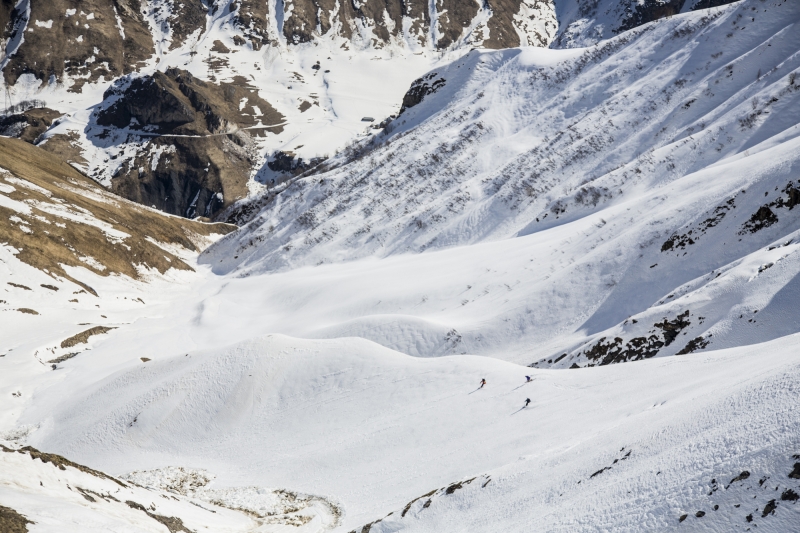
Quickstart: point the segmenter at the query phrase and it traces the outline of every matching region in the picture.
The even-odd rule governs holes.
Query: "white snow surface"
[[[193,272],[153,277],[146,283],[70,270],[100,295],[68,306],[73,291],[41,289],[53,278],[15,260],[14,251],[0,246],[0,278],[29,286],[0,285],[0,439],[8,446],[27,444],[140,484],[136,498],[198,531],[338,531],[403,532],[652,531],[799,531],[800,464],[798,398],[800,390],[800,319],[797,311],[800,235],[795,201],[800,178],[800,5],[790,2],[749,0],[709,12],[687,13],[646,26],[586,49],[475,51],[434,71],[446,84],[403,115],[360,159],[337,158],[336,169],[290,182],[276,199],[256,198],[262,209],[248,225],[205,251]],[[143,512],[105,500],[94,506],[72,489],[83,487],[105,494],[113,488],[14,453],[0,452],[0,502],[35,520],[34,531],[166,531]],[[643,340],[662,344],[644,360],[602,366],[591,350],[619,338],[621,348]],[[77,355],[51,366],[61,341],[92,324],[117,327],[77,347]],[[212,501],[255,514],[212,508]],[[677,355],[695,339],[694,352]]]
[[[798,282],[794,243],[800,224],[786,201],[798,184],[800,116],[800,5],[755,1],[680,16],[642,27],[590,49],[562,51],[536,49],[473,53],[430,76],[447,83],[401,116],[394,131],[362,149],[367,154],[327,172],[295,180],[276,196],[265,197],[262,210],[241,230],[228,235],[200,257],[217,272],[243,277],[285,270],[290,280],[311,266],[331,277],[309,297],[307,308],[322,320],[304,321],[277,298],[265,299],[286,334],[310,336],[360,335],[408,354],[478,353],[526,363],[567,352],[562,367],[586,361],[576,349],[596,339],[648,337],[663,318],[672,321],[689,308],[691,325],[661,351],[662,356],[683,350],[691,339],[713,336],[716,348],[759,342],[798,331],[797,314],[790,311]],[[755,14],[750,31],[727,36],[730,25],[745,13]],[[381,279],[364,292],[366,261],[348,261],[383,258],[373,272]],[[752,222],[763,206],[776,217],[766,225]],[[751,315],[770,304],[769,319]],[[252,290],[236,304],[261,297]],[[413,279],[414,293],[400,279]],[[296,292],[295,283],[276,288]]]
[[[274,335],[223,348],[191,350],[183,355],[162,344],[155,360],[144,364],[99,350],[74,362],[67,379],[37,399],[26,419],[45,421],[29,439],[34,445],[58,451],[113,472],[180,464],[214,471],[218,485],[287,487],[337,500],[344,510],[341,532],[399,511],[411,500],[438,488],[476,476],[489,487],[469,486],[452,501],[445,496],[424,511],[419,503],[407,517],[391,516],[379,530],[457,531],[478,524],[483,531],[525,531],[532,519],[549,531],[639,530],[643,523],[655,531],[677,527],[679,515],[705,510],[709,531],[730,531],[746,524],[745,517],[800,483],[787,477],[797,450],[798,335],[790,336],[768,345],[574,371],[526,369],[491,358],[466,356],[426,359],[408,357],[362,340],[307,341]],[[798,518],[797,506],[781,501],[775,516],[756,514],[758,526],[770,531],[790,531]],[[748,482],[725,486],[744,469],[752,473]],[[128,335],[118,343],[142,348]],[[489,381],[485,389],[477,389],[480,376]],[[522,410],[524,398],[532,398],[532,405]],[[525,374],[533,375],[533,383],[524,384]]]

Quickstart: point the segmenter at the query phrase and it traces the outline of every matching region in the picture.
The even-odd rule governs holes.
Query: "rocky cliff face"
[[[124,197],[172,213],[192,218],[196,216],[212,217],[222,208],[246,195],[248,181],[257,158],[253,150],[252,135],[259,134],[259,129],[250,130],[259,120],[278,124],[284,118],[242,78],[230,83],[213,84],[199,80],[186,71],[169,68],[166,72],[123,81],[106,91],[103,105],[93,118],[99,128],[92,138],[98,144],[109,138],[129,143],[134,138],[146,139],[145,143],[131,155],[123,156],[111,181],[112,190]]]
[[[96,121],[98,125],[126,128],[154,133],[181,135],[203,135],[235,132],[240,129],[257,125],[255,108],[259,110],[259,116],[269,122],[280,122],[283,117],[266,101],[260,97],[255,89],[242,77],[235,78],[233,82],[213,83],[204,82],[185,70],[174,68],[151,75],[124,81],[106,91],[103,100],[113,102],[98,112]]]
[[[30,143],[34,143],[52,124],[54,120],[61,116],[61,113],[55,110],[44,107],[33,107],[0,117],[0,135],[10,137],[18,138]]]
[[[556,25],[552,0],[491,0],[483,3],[457,0],[435,0],[431,3],[421,0],[368,0],[364,2],[341,2],[333,0],[288,0],[284,3],[282,35],[288,43],[298,44],[311,41],[322,36],[333,36],[374,47],[381,47],[394,42],[403,42],[412,47],[427,47],[442,50],[465,44],[483,46],[489,48],[504,48],[537,43],[549,43],[555,33]],[[537,19],[538,25],[528,24],[531,18]],[[268,16],[262,16],[261,20],[267,22]],[[248,12],[257,11],[254,5]]]
[[[72,80],[71,89],[79,92],[84,83],[103,79],[108,81],[139,68],[153,55],[155,45],[139,0],[91,0],[81,1],[57,0],[47,1],[23,0],[9,13],[4,33],[6,59],[2,64],[6,84],[15,85],[21,76],[28,74],[45,84],[60,82],[67,73]]]

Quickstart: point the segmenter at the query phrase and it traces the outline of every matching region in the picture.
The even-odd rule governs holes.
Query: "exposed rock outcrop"
[[[200,216],[212,218],[222,209],[237,199],[243,198],[247,192],[246,184],[255,161],[250,152],[234,142],[227,136],[206,136],[202,137],[160,137],[154,139],[132,159],[125,163],[111,180],[111,190],[119,195],[142,204],[154,207],[165,212],[189,218]]]
[[[135,135],[147,135],[148,143],[137,155],[121,164],[111,182],[112,190],[127,198],[173,214],[192,218],[196,216],[212,217],[221,209],[246,195],[246,184],[257,160],[253,147],[251,134],[257,134],[268,128],[272,131],[279,131],[283,117],[241,77],[230,83],[215,84],[201,81],[184,70],[169,69],[165,72],[134,79],[127,84],[121,83],[105,92],[105,99],[111,103],[97,112],[95,123],[106,128],[96,142],[120,130]]]
[[[626,15],[619,27],[615,29],[617,33],[628,30],[649,22],[680,13],[686,0],[645,0],[643,3],[632,1],[626,7]]]
[[[96,124],[103,126],[111,126],[162,134],[187,135],[201,135],[227,133],[262,124],[269,126],[282,122],[283,118],[269,103],[261,98],[255,89],[242,77],[235,78],[233,82],[216,84],[200,80],[187,71],[173,68],[166,71],[134,79],[127,85],[124,81],[108,89],[103,98],[114,102],[97,113]]]
[[[62,115],[59,111],[43,107],[34,107],[18,113],[11,114],[4,116],[0,116],[0,135],[19,138],[27,142],[32,143],[52,125],[53,121]]]
[[[177,48],[186,43],[189,38],[195,33],[195,39],[206,26],[207,4],[214,4],[214,1],[206,2],[199,0],[181,0],[180,2],[162,3],[157,4],[151,1],[151,9],[164,11],[156,16],[156,20],[161,20],[170,38],[169,50]]]
[[[234,0],[231,7],[235,12],[234,23],[240,30],[243,34],[246,40],[254,50],[259,50],[262,46],[266,45],[270,42],[269,21],[268,14],[269,4],[258,0]]]
[[[426,96],[436,92],[446,84],[446,80],[435,72],[432,72],[414,81],[409,89],[404,96],[401,109],[399,113],[401,114],[406,110],[419,104],[423,101]]]
[[[546,46],[555,34],[557,25],[553,0],[491,0],[482,4],[455,0],[436,0],[431,7],[425,0],[372,0],[356,3],[327,0],[288,0],[278,4],[279,14],[269,13],[269,4],[248,0],[239,0],[231,6],[235,13],[235,22],[253,48],[257,49],[279,37],[270,33],[270,17],[278,17],[282,22],[282,36],[290,45],[310,42],[322,36],[340,36],[360,46],[382,47],[389,43],[406,41],[412,46],[422,46],[444,49],[459,45],[475,45],[490,48],[504,48],[522,45]],[[431,25],[431,14],[436,17],[436,25]],[[531,24],[531,17],[536,19],[534,28]]]
[[[21,1],[8,15],[8,20],[4,25],[4,35],[8,43],[5,53],[11,56],[2,73],[7,84],[14,85],[22,74],[30,74],[44,84],[64,81],[65,73],[72,79],[72,90],[78,92],[86,81],[108,80],[138,69],[154,52],[153,37],[143,14],[139,0],[86,0],[78,3],[66,0],[52,0],[47,2]],[[5,16],[0,14],[0,24]]]

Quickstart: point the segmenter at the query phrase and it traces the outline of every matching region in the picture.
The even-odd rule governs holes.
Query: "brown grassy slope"
[[[31,207],[31,214],[19,213],[0,205],[0,243],[6,243],[19,251],[17,257],[22,261],[51,275],[64,277],[84,287],[65,272],[61,265],[82,266],[100,275],[123,274],[135,279],[141,278],[136,265],[145,266],[163,273],[170,268],[192,270],[185,262],[147,239],[196,251],[210,234],[228,234],[235,226],[223,224],[206,224],[176,217],[170,217],[118,197],[107,191],[52,154],[20,140],[0,137],[0,183],[17,189],[9,193],[0,192],[10,199],[25,203]],[[100,228],[46,212],[56,210],[106,224],[128,235],[120,240],[109,236]],[[81,257],[93,258],[88,263],[81,261]]]

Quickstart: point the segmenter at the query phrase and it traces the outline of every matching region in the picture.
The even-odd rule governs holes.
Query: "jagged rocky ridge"
[[[396,42],[415,47],[443,49],[466,45],[497,49],[521,46],[548,46],[556,35],[558,46],[585,45],[657,19],[694,9],[708,8],[726,4],[732,0],[648,0],[642,3],[630,0],[491,0],[482,4],[455,0],[437,0],[431,3],[414,0],[370,0],[358,4],[328,0],[289,0],[275,4],[250,0],[226,0],[179,2],[168,0],[92,0],[76,5],[66,0],[43,1],[25,0],[15,5],[4,1],[0,12],[5,58],[1,63],[6,84],[13,86],[24,73],[46,83],[52,78],[59,83],[67,74],[74,79],[71,91],[80,92],[83,83],[111,79],[139,69],[160,49],[173,50],[199,38],[206,31],[207,17],[229,12],[234,30],[233,44],[257,50],[266,45],[307,43],[322,38],[341,38],[355,46],[382,47]],[[160,33],[164,39],[152,39]]]
[[[431,4],[415,0],[369,0],[363,3],[341,2],[330,0],[294,0],[272,3],[249,0],[215,0],[210,2],[159,0],[92,0],[78,4],[64,0],[47,1],[26,0],[15,6],[4,1],[0,16],[7,59],[2,66],[6,84],[14,85],[24,73],[46,83],[51,76],[60,82],[66,74],[77,80],[71,90],[78,92],[86,81],[107,80],[137,70],[161,48],[167,51],[176,49],[199,37],[206,29],[207,17],[230,13],[236,34],[234,44],[258,50],[265,45],[306,43],[321,38],[340,38],[356,47],[382,47],[394,42],[422,48],[445,49],[464,44],[503,48],[525,45],[547,46],[555,34],[556,23],[553,0],[492,0],[486,3],[439,0]],[[165,40],[153,42],[156,33],[163,33]]]

